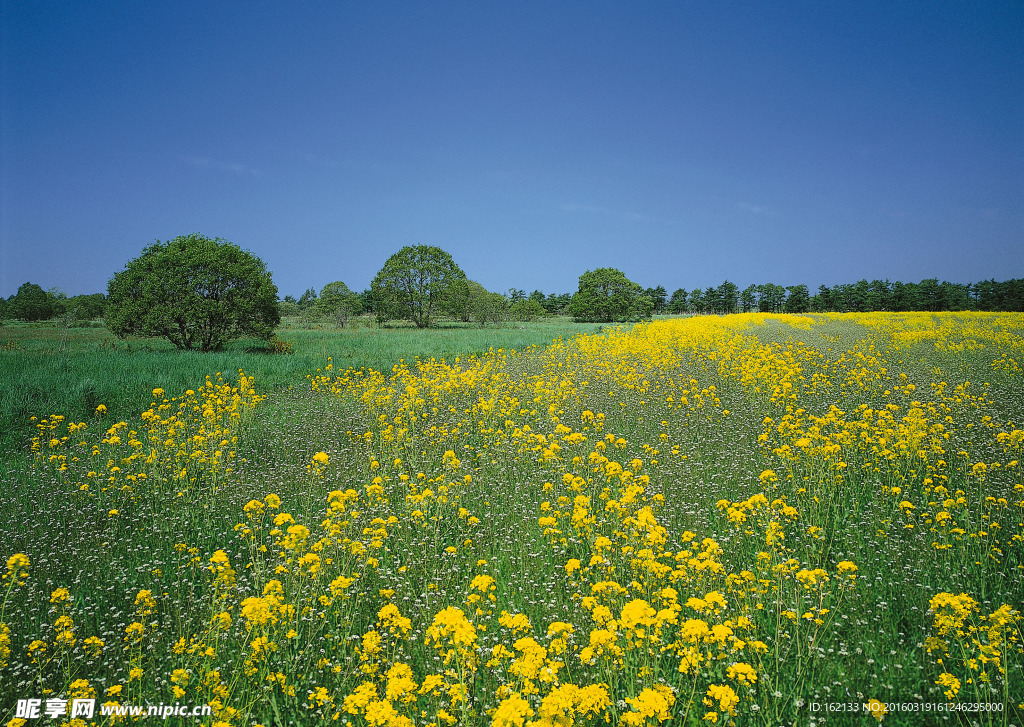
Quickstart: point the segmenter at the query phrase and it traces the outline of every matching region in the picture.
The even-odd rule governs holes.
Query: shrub
[[[216,350],[232,339],[247,335],[268,340],[280,320],[277,308],[277,290],[263,261],[227,241],[191,234],[164,243],[158,242],[144,249],[140,257],[131,261],[109,281],[106,323],[111,332],[122,338],[131,335],[164,337],[180,349]]]

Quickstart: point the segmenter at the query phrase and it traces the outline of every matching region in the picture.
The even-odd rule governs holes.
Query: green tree
[[[489,323],[499,323],[505,320],[508,314],[508,302],[504,295],[488,291],[480,284],[475,281],[469,280],[467,284],[468,293],[466,303],[466,312],[465,319],[476,321],[481,327]]]
[[[20,286],[15,296],[10,301],[9,315],[13,318],[22,319],[28,321],[36,321],[50,319],[55,313],[56,299],[45,291],[37,284],[27,282]]]
[[[820,284],[817,293],[811,300],[812,308],[815,312],[826,312],[835,310],[832,292],[826,285]]]
[[[277,289],[263,261],[231,243],[193,233],[167,242],[158,242],[144,249],[140,257],[127,263],[109,282],[106,321],[108,328],[120,338],[131,335],[164,337],[180,349],[217,350],[230,340],[247,335],[269,340],[280,320],[277,308]]]
[[[671,312],[677,314],[684,313],[688,310],[687,301],[687,291],[683,288],[679,288],[674,291],[671,296],[668,303],[668,307]]]
[[[650,317],[654,302],[642,293],[642,288],[636,283],[631,281],[619,270],[612,268],[600,268],[595,270],[585,272],[579,279],[579,286],[568,307],[568,312],[576,321],[595,322],[606,322],[636,320]]]
[[[738,286],[730,281],[726,280],[716,289],[716,296],[720,305],[720,312],[725,313],[734,313],[738,310],[739,292]]]
[[[758,296],[758,312],[778,313],[782,312],[786,291],[785,287],[775,284],[768,283],[757,286]]]
[[[429,327],[441,312],[458,315],[464,309],[469,292],[467,277],[448,253],[436,246],[406,246],[389,258],[371,283],[374,311],[381,323],[391,320],[410,320],[419,328]]]
[[[740,292],[740,304],[742,313],[747,313],[752,311],[756,305],[756,300],[757,286],[753,284],[750,284]]]
[[[336,281],[325,285],[316,301],[315,307],[320,314],[340,326],[344,326],[350,317],[359,314],[362,310],[362,304],[359,295],[349,289],[343,281]]]
[[[89,320],[99,318],[103,316],[106,305],[106,298],[102,293],[95,294],[72,296],[66,300],[66,307],[69,312],[73,314],[75,318],[82,320]]]
[[[662,313],[666,305],[667,295],[667,290],[661,285],[653,288],[648,288],[644,290],[644,294],[653,301],[653,312],[656,314]]]
[[[704,295],[704,291],[699,288],[696,288],[690,292],[688,306],[690,310],[696,313],[703,313],[707,312],[707,307]]]
[[[301,309],[306,309],[313,307],[317,301],[317,292],[314,287],[310,287],[301,295],[297,302]]]
[[[803,284],[792,286],[787,286],[788,295],[785,302],[785,311],[788,313],[804,313],[810,311],[810,296],[808,286]]]
[[[537,301],[530,298],[518,300],[510,305],[509,312],[512,319],[519,321],[531,321],[544,316],[546,312],[543,306]]]
[[[719,288],[710,286],[704,290],[704,301],[706,313],[721,313],[723,305]]]

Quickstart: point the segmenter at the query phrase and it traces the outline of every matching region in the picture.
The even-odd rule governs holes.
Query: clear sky
[[[26,280],[73,295],[105,291],[108,279],[148,244],[192,232],[228,239],[265,260],[283,297],[336,280],[364,290],[389,256],[405,245],[428,244],[446,249],[469,276],[491,290],[573,292],[584,270],[612,266],[644,286],[705,287],[723,282],[827,285],[876,278],[914,282],[933,277],[959,283],[1024,276],[1024,3],[926,0],[581,2],[335,0],[306,2],[3,0],[0,41],[0,295],[9,296]]]

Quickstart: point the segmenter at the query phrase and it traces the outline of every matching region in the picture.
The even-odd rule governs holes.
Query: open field
[[[668,320],[528,348],[563,332],[532,328],[467,330],[422,352],[459,353],[445,362],[407,355],[439,331],[280,332],[297,350],[291,357],[233,349],[218,357],[104,349],[89,338],[77,343],[101,394],[146,386],[103,413],[80,395],[46,400],[30,454],[7,457],[0,487],[0,553],[7,565],[0,594],[0,720],[14,719],[17,699],[92,698],[111,705],[212,705],[204,724],[528,725],[1024,724],[1024,677],[1020,611],[1024,606],[1024,314],[911,314],[745,315]],[[4,351],[3,388],[43,384],[6,363],[30,357],[68,385],[83,367],[59,361],[27,335],[18,350]],[[382,370],[348,368],[376,354]],[[63,400],[70,404],[67,418],[51,416]]]

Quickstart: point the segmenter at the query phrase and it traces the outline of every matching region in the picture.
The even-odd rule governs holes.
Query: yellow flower
[[[29,558],[25,554],[19,553],[9,557],[7,561],[7,572],[3,578],[5,580],[19,578],[26,578],[28,574],[27,570],[30,564]]]
[[[633,630],[640,626],[649,626],[655,623],[656,619],[656,612],[647,602],[642,599],[635,599],[624,606],[621,613],[620,622],[623,628]]]
[[[648,717],[656,718],[659,723],[671,718],[671,709],[675,701],[675,694],[667,685],[657,684],[652,688],[644,688],[636,698],[625,699],[633,710],[622,715],[621,722],[626,725],[644,725]]]
[[[755,669],[747,663],[739,662],[728,667],[726,674],[727,678],[735,680],[745,684],[754,684],[757,680],[757,673]]]
[[[708,689],[703,701],[708,707],[716,707],[717,701],[717,711],[721,713],[736,714],[735,708],[739,702],[739,698],[732,689],[732,688],[726,685],[711,685]]]
[[[516,633],[521,633],[532,629],[528,617],[521,613],[513,615],[508,613],[507,611],[503,611],[499,617],[499,624],[509,629]]]
[[[534,711],[529,704],[518,692],[514,692],[500,703],[492,718],[491,727],[523,727],[525,720],[533,716]]]
[[[214,616],[212,620],[212,624],[219,629],[225,629],[229,628],[232,622],[230,614],[226,610]]]
[[[871,699],[866,704],[865,708],[877,721],[882,722],[888,711],[885,704],[875,699]]]
[[[961,684],[960,680],[950,673],[943,672],[936,681],[937,685],[944,688],[944,693],[948,701],[954,701],[961,688]]]

